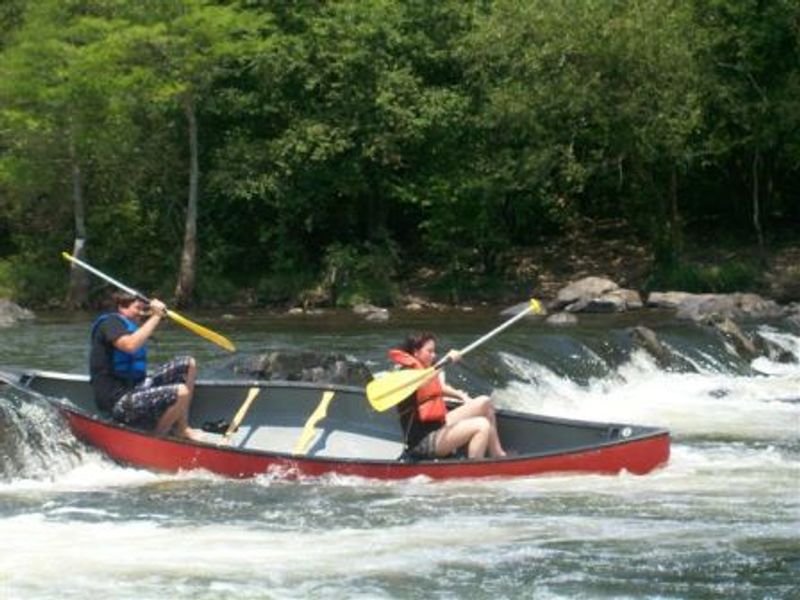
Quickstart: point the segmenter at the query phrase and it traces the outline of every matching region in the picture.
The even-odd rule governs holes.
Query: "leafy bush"
[[[9,297],[24,305],[43,306],[59,302],[65,298],[68,282],[67,268],[57,269],[49,262],[41,262],[35,261],[24,255],[18,255],[9,260],[4,262],[4,266],[0,271],[0,286],[8,292]]]
[[[303,291],[311,286],[315,278],[313,273],[309,271],[304,271],[281,269],[269,273],[258,280],[255,287],[255,298],[257,303],[269,305],[276,304],[287,304],[295,301]]]
[[[323,260],[323,276],[320,285],[327,294],[331,303],[338,307],[351,307],[361,303],[371,303],[383,306],[395,304],[398,292],[394,279],[398,260],[398,250],[393,242],[387,240],[380,243],[367,242],[358,245],[334,244],[328,247]]]
[[[15,289],[12,265],[9,260],[0,260],[0,297],[5,298],[15,298]]]
[[[761,278],[761,270],[756,265],[746,261],[724,263],[720,265],[701,265],[681,263],[672,268],[662,268],[654,271],[646,287],[651,290],[660,289],[676,290],[697,293],[727,293],[756,290],[759,286]]]

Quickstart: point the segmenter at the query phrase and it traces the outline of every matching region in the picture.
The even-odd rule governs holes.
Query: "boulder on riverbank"
[[[352,310],[354,314],[364,317],[367,321],[376,322],[384,322],[389,320],[389,313],[388,309],[365,303],[355,305]]]
[[[718,294],[694,294],[683,292],[652,292],[647,299],[647,306],[651,307],[675,309],[678,318],[701,322],[713,317],[724,319],[763,319],[778,318],[785,315],[785,309],[781,308],[775,301],[765,299],[756,294],[748,293]]]
[[[631,289],[624,289],[610,279],[591,276],[572,282],[559,291],[555,300],[549,304],[549,308],[554,311],[563,310],[567,312],[607,313],[622,312],[632,309],[642,308],[643,304],[639,292]]]
[[[30,320],[36,318],[33,312],[27,309],[21,307],[15,303],[7,299],[0,299],[0,327],[9,327],[15,325],[21,321]]]

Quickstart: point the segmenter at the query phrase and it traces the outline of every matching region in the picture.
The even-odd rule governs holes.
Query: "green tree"
[[[86,205],[86,167],[95,157],[108,150],[109,133],[114,123],[102,59],[97,53],[97,46],[109,32],[109,24],[85,15],[77,5],[45,0],[27,4],[22,24],[3,53],[3,64],[0,68],[0,86],[2,133],[7,150],[3,155],[2,174],[6,184],[14,190],[11,210],[40,216],[31,223],[21,219],[25,227],[45,227],[49,239],[53,231],[63,232],[65,228],[55,219],[64,214],[62,197],[70,197],[74,236],[73,254],[84,257],[87,248]],[[71,271],[68,302],[77,306],[85,305],[88,297],[88,277],[79,268]],[[27,259],[36,261],[41,253],[34,247]]]
[[[759,0],[695,0],[693,4],[695,25],[706,44],[698,50],[698,61],[703,74],[706,135],[704,141],[710,163],[722,177],[723,185],[717,185],[713,198],[733,197],[727,203],[733,217],[749,221],[763,257],[765,248],[764,215],[771,212],[784,213],[796,202],[796,194],[790,191],[792,183],[780,180],[793,172],[797,178],[800,155],[797,151],[797,132],[800,127],[800,110],[797,103],[800,92],[800,5],[790,0],[763,1]]]
[[[248,65],[260,48],[258,35],[268,35],[268,23],[251,12],[242,11],[234,4],[221,4],[207,0],[172,0],[165,2],[147,3],[130,6],[126,16],[131,21],[118,40],[112,41],[121,54],[116,57],[120,69],[125,70],[128,76],[128,87],[136,85],[141,100],[167,112],[173,107],[179,107],[184,119],[188,152],[188,189],[182,250],[177,284],[175,290],[175,301],[180,305],[190,303],[194,292],[197,266],[197,229],[200,188],[200,149],[198,110],[200,104],[209,102],[216,83]]]
[[[498,201],[514,242],[532,243],[537,233],[553,231],[577,215],[624,217],[645,222],[657,249],[664,233],[669,253],[678,246],[677,175],[693,158],[692,138],[698,129],[701,113],[695,88],[697,77],[692,60],[689,12],[678,5],[649,0],[633,3],[599,1],[561,2],[542,0],[522,4],[500,1],[480,16],[463,49],[480,111],[477,115],[480,168],[464,180],[473,188],[491,190],[485,197]]]

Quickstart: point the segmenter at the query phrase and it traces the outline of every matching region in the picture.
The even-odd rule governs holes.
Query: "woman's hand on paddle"
[[[461,358],[461,353],[457,350],[453,349],[448,352],[446,356],[447,362],[451,362],[454,363],[458,362]]]

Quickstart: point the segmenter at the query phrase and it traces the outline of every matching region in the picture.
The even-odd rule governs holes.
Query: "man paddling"
[[[94,323],[91,331],[90,376],[97,406],[118,421],[134,427],[151,430],[160,435],[172,434],[194,440],[203,440],[203,435],[188,426],[188,417],[196,376],[196,364],[192,357],[177,357],[147,375],[147,342],[167,312],[165,304],[157,299],[150,300],[148,305],[137,296],[126,292],[116,291],[111,296],[117,312],[102,314]]]

